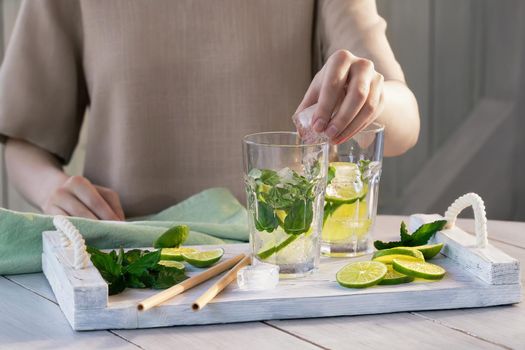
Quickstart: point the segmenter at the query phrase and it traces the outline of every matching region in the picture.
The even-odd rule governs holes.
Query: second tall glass
[[[373,123],[344,143],[336,146],[330,160],[325,200],[321,251],[323,255],[335,257],[358,256],[372,252],[372,244],[371,233],[373,229],[377,209],[378,191],[382,162],[384,129],[382,125]]]

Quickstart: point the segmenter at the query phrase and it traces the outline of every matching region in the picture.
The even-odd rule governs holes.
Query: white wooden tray
[[[66,262],[71,261],[72,249],[62,247],[58,231],[43,232],[43,270],[67,319],[75,330],[160,327],[164,326],[227,323],[262,320],[387,313],[393,312],[478,307],[517,303],[521,297],[521,287],[519,275],[519,262],[491,245],[481,249],[475,247],[475,237],[457,228],[437,232],[434,241],[445,242],[443,254],[432,261],[447,269],[447,275],[443,280],[435,282],[421,281],[396,286],[378,286],[360,290],[341,288],[335,280],[335,273],[350,259],[322,258],[319,271],[305,278],[292,280],[282,280],[276,289],[263,292],[241,292],[234,283],[201,311],[196,312],[191,309],[192,302],[217,279],[211,280],[196,287],[151,310],[138,312],[137,307],[139,301],[157,292],[153,290],[127,289],[121,294],[108,297],[106,284],[90,261],[88,268],[75,270]],[[225,245],[225,258],[248,250],[248,244]],[[416,215],[411,218],[411,226],[435,220],[441,217],[428,215]],[[378,233],[375,238],[390,239],[394,237]],[[188,271],[190,276],[201,270],[189,267]],[[370,259],[364,256],[361,260]]]

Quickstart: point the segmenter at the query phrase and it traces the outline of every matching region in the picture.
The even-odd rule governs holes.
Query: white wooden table
[[[135,330],[118,330],[87,332],[76,332],[71,329],[56,302],[53,294],[43,274],[34,274],[6,276],[0,277],[0,349],[57,349],[61,348],[88,349],[182,349],[186,350],[197,349],[328,349],[371,348],[410,349],[416,347],[442,349],[448,345],[453,345],[455,349],[482,349],[486,348],[507,349],[525,349],[525,304],[487,308],[421,312],[412,312],[378,315],[297,320],[271,321],[222,325],[177,327]],[[522,268],[521,275],[522,283],[525,279],[525,223],[519,222],[489,221],[489,238],[492,243],[510,255],[520,260]],[[376,230],[397,230],[403,217],[397,216],[379,216]],[[473,231],[473,220],[458,220],[458,225],[467,231]]]

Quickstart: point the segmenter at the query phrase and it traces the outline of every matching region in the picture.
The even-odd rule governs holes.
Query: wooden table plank
[[[525,305],[523,301],[514,305],[495,307],[472,309],[419,312],[415,313],[445,326],[458,329],[495,343],[503,345],[510,348],[525,348]],[[520,261],[522,282],[525,281],[525,249],[499,242],[490,242],[507,253]],[[525,294],[521,297],[525,300]]]
[[[137,346],[106,331],[89,332],[81,333],[73,331],[57,305],[32,292],[27,290],[0,276],[0,309],[2,313],[0,320],[0,343],[2,347],[13,349],[40,349],[44,348],[53,349],[65,348],[86,349],[110,348],[117,349],[137,349]]]
[[[260,322],[202,326],[181,326],[177,327],[131,330],[114,330],[115,333],[146,349],[164,350],[173,350],[175,344],[178,349],[237,349],[241,350],[252,349],[320,349],[319,347]]]
[[[42,273],[33,273],[31,274],[13,275],[5,276],[8,280],[12,281],[33,292],[55,303],[57,303],[55,296],[44,274]]]
[[[492,349],[500,347],[471,336],[408,313],[391,314],[315,319],[272,321],[267,322],[278,328],[294,334],[327,348],[336,350],[353,348],[360,349],[411,349],[420,348],[441,350],[446,347],[452,346],[456,349]]]

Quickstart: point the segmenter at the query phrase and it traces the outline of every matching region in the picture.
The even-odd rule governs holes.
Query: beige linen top
[[[119,192],[126,215],[140,215],[158,211],[210,186],[225,186],[243,199],[241,139],[245,134],[264,131],[293,129],[290,118],[311,81],[312,74],[333,51],[342,48],[373,60],[377,69],[388,79],[404,79],[385,36],[386,23],[378,14],[373,0],[176,0],[84,0],[28,0],[23,4],[0,71],[0,135],[26,140],[47,150],[67,163],[78,140],[80,127],[87,108],[88,136],[84,175],[94,183],[112,188]]]

